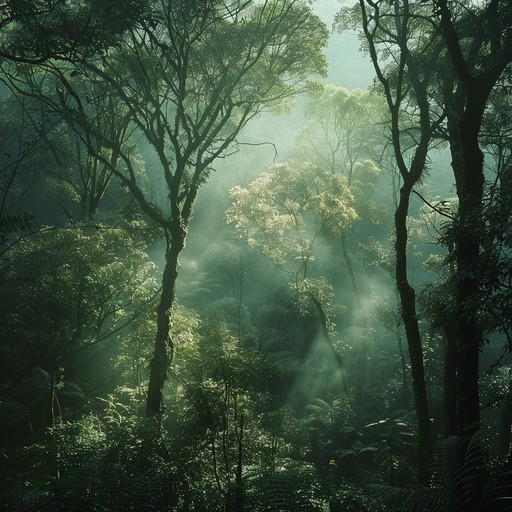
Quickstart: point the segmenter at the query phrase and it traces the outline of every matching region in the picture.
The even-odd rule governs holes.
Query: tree
[[[17,107],[15,111],[24,121],[16,159],[9,158],[4,173],[14,168],[10,182],[19,183],[22,178],[40,180],[39,187],[63,211],[69,223],[84,220],[91,221],[106,197],[120,210],[127,205],[126,197],[123,205],[118,203],[123,195],[116,183],[112,184],[113,169],[119,162],[119,156],[116,152],[102,146],[98,140],[91,140],[87,131],[80,124],[80,117],[68,103],[80,102],[80,107],[103,136],[115,141],[118,146],[131,147],[134,163],[136,162],[136,145],[130,141],[129,119],[126,114],[126,107],[113,96],[109,96],[106,84],[85,82],[73,73],[73,69],[62,64],[52,70],[55,76],[37,68],[26,67],[22,70],[5,62],[1,79],[13,94],[8,97],[10,108]],[[91,146],[108,161],[108,165],[95,158]],[[74,90],[76,100],[70,99],[69,90]]]
[[[454,235],[454,254],[456,262],[455,295],[457,342],[457,430],[459,435],[471,435],[480,428],[479,377],[479,351],[483,342],[483,332],[479,317],[480,306],[481,252],[484,240],[483,209],[484,185],[484,159],[479,140],[484,115],[490,94],[498,83],[503,73],[512,60],[512,36],[510,29],[512,11],[508,2],[493,0],[460,16],[456,5],[451,5],[445,0],[436,0],[434,4],[438,10],[442,30],[448,53],[457,81],[449,87],[445,87],[452,163],[459,201],[459,206]],[[464,27],[468,23],[474,27],[478,26],[478,31],[469,38]]]
[[[281,407],[272,399],[283,378],[282,371],[264,355],[250,349],[244,349],[239,340],[231,334],[215,309],[208,310],[200,322],[195,313],[179,307],[173,328],[176,342],[177,360],[172,372],[176,380],[176,397],[172,406],[172,428],[176,435],[174,444],[177,458],[183,465],[184,477],[195,483],[189,497],[199,507],[217,508],[212,504],[219,501],[218,508],[240,512],[244,511],[244,502],[249,501],[262,478],[275,472],[278,458],[284,458],[292,447],[291,440],[295,437],[305,444],[304,434],[300,433],[289,408]],[[259,478],[254,478],[252,472],[257,472]]]
[[[339,172],[347,177],[349,187],[352,180],[352,175],[355,163],[367,160],[378,161],[383,144],[381,124],[384,118],[385,114],[382,98],[360,90],[349,91],[345,88],[332,85],[325,85],[320,93],[313,94],[305,108],[307,124],[299,133],[296,140],[297,151],[306,161],[310,161],[331,172]]]
[[[442,412],[443,436],[448,437],[457,435],[456,414],[456,377],[457,369],[456,360],[457,352],[453,281],[455,274],[455,263],[450,257],[453,251],[453,243],[448,233],[452,228],[457,209],[457,198],[449,198],[423,207],[422,216],[429,232],[432,236],[444,249],[444,257],[437,255],[430,255],[424,263],[425,270],[435,270],[437,279],[434,283],[428,283],[422,287],[419,297],[422,311],[432,327],[442,329],[444,341],[443,360],[443,399]]]
[[[511,175],[512,164],[511,123],[510,115],[511,101],[508,90],[510,86],[510,67],[505,70],[504,75],[490,96],[483,121],[480,143],[487,159],[492,164],[484,166],[493,173],[488,177],[484,210],[486,228],[484,242],[485,251],[484,264],[491,266],[484,273],[484,284],[482,288],[484,295],[483,304],[492,306],[485,309],[490,321],[485,323],[487,328],[491,327],[503,334],[510,351],[512,347],[512,318],[507,311],[510,306],[509,279],[510,275],[507,271],[510,264],[508,253],[511,245],[510,234],[510,226],[511,218],[508,207],[510,203],[512,190]]]
[[[31,397],[27,379],[39,367],[49,374],[51,386],[50,391],[45,426],[51,425],[54,415],[54,401],[55,385],[62,381],[75,382],[80,355],[86,350],[92,352],[91,347],[102,345],[119,337],[135,318],[145,315],[157,294],[157,285],[154,279],[155,267],[141,248],[147,226],[133,223],[130,229],[105,229],[100,227],[87,230],[69,226],[65,228],[44,228],[30,236],[17,240],[3,259],[5,281],[3,288],[12,303],[2,302],[2,333],[0,344],[3,353],[10,354],[0,386],[2,399],[23,402]],[[45,386],[44,395],[49,391]]]
[[[408,1],[383,4],[369,0],[359,0],[359,9],[362,16],[362,26],[368,51],[376,72],[378,82],[385,97],[391,117],[390,128],[390,138],[400,179],[400,189],[394,217],[395,223],[395,251],[396,255],[395,278],[400,298],[402,320],[405,328],[410,356],[414,399],[418,425],[419,473],[420,481],[427,478],[427,464],[432,452],[432,441],[431,424],[424,372],[422,340],[417,318],[415,289],[409,283],[407,263],[408,229],[407,219],[412,191],[422,179],[433,137],[444,119],[443,110],[435,103],[431,103],[429,93],[430,80],[438,60],[441,47],[436,41],[437,27],[424,16],[425,8]],[[340,18],[340,22],[348,23],[354,14],[345,12]]]
[[[355,252],[360,246],[355,241],[364,242],[367,236],[375,236],[387,219],[386,208],[378,199],[382,177],[381,169],[373,162],[379,162],[385,149],[385,137],[384,130],[387,109],[382,97],[358,90],[351,91],[331,85],[326,85],[320,93],[312,96],[305,108],[307,124],[299,133],[296,139],[296,152],[306,161],[311,161],[323,169],[346,176],[347,185],[355,199],[354,206],[359,217],[335,242],[344,261],[353,293],[353,300],[347,302],[347,306],[352,316],[350,337],[358,348],[360,366],[357,373],[363,376],[368,370],[373,334],[368,316],[369,310],[364,306],[365,290],[361,285],[363,281]],[[360,391],[365,390],[365,385],[354,388]]]
[[[299,305],[305,312],[311,303],[318,312],[324,338],[333,354],[341,371],[343,392],[348,392],[342,356],[332,340],[330,332],[329,306],[332,299],[332,288],[323,275],[313,272],[311,267],[316,257],[315,250],[322,237],[339,238],[357,218],[352,195],[343,176],[321,169],[310,163],[298,164],[288,162],[275,165],[258,176],[247,189],[236,187],[231,190],[233,204],[227,212],[228,222],[233,222],[239,235],[245,239],[250,247],[256,249],[288,274]]]
[[[51,59],[77,61],[106,50],[148,8],[147,2],[138,0],[122,1],[115,0],[107,3],[96,0],[79,1],[75,0],[6,0],[0,8],[0,59],[10,61],[37,64]]]
[[[358,90],[350,92],[344,88],[326,85],[320,94],[312,96],[305,109],[307,124],[296,138],[297,153],[306,161],[310,161],[333,173],[339,173],[346,177],[348,186],[357,199],[355,205],[359,214],[359,220],[374,226],[380,222],[384,208],[373,200],[373,194],[380,172],[373,162],[378,161],[383,149],[383,135],[381,122],[384,116],[384,105],[381,98]],[[351,280],[356,305],[359,315],[362,309],[361,296],[357,277],[347,246],[347,231],[341,235],[341,249]]]
[[[266,109],[283,109],[288,100],[305,86],[305,80],[311,73],[324,74],[326,64],[321,49],[327,38],[326,28],[305,3],[298,0],[274,0],[261,3],[237,0],[229,2],[214,1],[162,1],[154,2],[149,16],[127,35],[116,51],[98,61],[78,63],[77,68],[85,79],[107,82],[113,93],[126,105],[130,119],[154,153],[160,167],[156,194],[141,187],[137,170],[129,153],[97,130],[91,122],[87,124],[90,136],[101,142],[101,146],[117,152],[122,163],[113,169],[114,173],[130,191],[146,215],[161,228],[165,239],[165,250],[161,297],[157,310],[157,328],[147,398],[147,416],[159,416],[163,410],[162,391],[174,347],[169,332],[169,321],[175,299],[175,285],[178,273],[178,258],[185,244],[192,208],[201,185],[206,181],[215,161],[235,150],[237,136],[248,122]],[[89,147],[99,162],[110,165],[104,155]]]

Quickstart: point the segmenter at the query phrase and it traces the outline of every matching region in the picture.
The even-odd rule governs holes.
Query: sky
[[[313,4],[313,9],[320,18],[325,22],[331,33],[330,40],[325,52],[329,62],[329,73],[326,81],[335,85],[342,86],[350,90],[355,89],[365,89],[371,84],[374,74],[373,67],[368,56],[364,56],[359,50],[359,42],[356,33],[345,33],[341,34],[332,30],[332,25],[335,14],[344,6],[348,5],[351,2],[335,0],[316,0]]]

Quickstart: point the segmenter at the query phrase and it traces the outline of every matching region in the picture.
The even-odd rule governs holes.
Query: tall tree
[[[358,348],[360,369],[356,373],[366,374],[371,360],[370,354],[374,336],[370,326],[369,309],[364,306],[365,291],[362,287],[361,268],[357,263],[358,258],[354,259],[355,252],[368,237],[375,236],[388,217],[385,206],[378,201],[378,184],[382,177],[382,171],[373,163],[379,161],[385,149],[386,139],[384,132],[385,120],[389,116],[384,100],[381,96],[358,90],[349,91],[341,87],[326,85],[320,94],[314,95],[305,107],[307,125],[301,131],[296,139],[297,151],[307,161],[313,162],[323,169],[346,176],[347,185],[355,198],[354,205],[359,219],[347,230],[343,231],[336,241],[345,264],[353,293],[353,299],[347,303],[352,318],[351,325],[353,341]],[[357,391],[366,391],[364,386],[356,386]]]
[[[143,187],[129,151],[98,131],[92,122],[86,124],[91,139],[99,140],[101,145],[91,145],[91,149],[100,162],[110,166],[109,160],[94,148],[100,146],[117,152],[121,162],[112,169],[139,203],[142,209],[162,230],[165,240],[164,264],[160,302],[157,308],[157,324],[147,397],[147,416],[159,416],[163,411],[162,391],[173,352],[173,343],[169,331],[178,273],[178,258],[185,244],[192,209],[200,187],[207,180],[215,161],[235,150],[238,135],[247,123],[265,110],[283,108],[291,97],[305,87],[308,75],[325,73],[326,62],[321,50],[328,36],[325,26],[304,2],[297,0],[272,0],[261,2],[236,0],[176,1],[158,0],[152,3],[152,11],[126,37],[117,50],[95,62],[83,62],[77,66],[84,79],[106,82],[127,108],[129,117],[156,157],[160,169],[155,192]],[[83,110],[81,126],[88,113]]]
[[[34,140],[40,141],[37,153],[32,148],[33,160],[37,160],[37,167],[32,161],[25,167],[34,167],[39,170],[48,196],[61,208],[70,222],[93,218],[112,185],[113,169],[119,164],[120,158],[116,151],[105,147],[100,137],[91,137],[87,124],[94,124],[96,130],[102,137],[115,142],[114,146],[136,149],[136,145],[130,139],[132,129],[125,105],[114,95],[110,95],[108,86],[104,83],[92,83],[85,81],[68,66],[62,64],[50,66],[51,74],[44,68],[24,68],[21,73],[19,67],[4,62],[0,79],[9,89],[14,97],[19,99],[23,117],[27,118],[31,129],[29,135]],[[106,163],[98,159],[95,155],[101,154]]]
[[[261,174],[246,188],[236,187],[231,190],[232,205],[227,212],[228,222],[234,223],[238,235],[246,240],[249,246],[257,250],[290,276],[291,285],[300,308],[306,312],[311,303],[316,310],[321,324],[323,337],[334,357],[341,374],[341,385],[343,393],[348,393],[343,357],[331,336],[329,304],[332,299],[332,288],[325,278],[312,270],[317,254],[317,246],[322,237],[338,240],[357,218],[353,197],[346,183],[346,178],[339,173],[334,174],[309,163],[299,165],[292,163],[281,163],[273,166]]]
[[[436,27],[426,21],[422,7],[408,0],[386,4],[369,0],[359,0],[359,8],[367,47],[381,88],[384,95],[391,115],[390,128],[390,138],[400,178],[400,188],[394,217],[395,225],[395,279],[400,298],[402,320],[405,328],[410,358],[414,399],[418,428],[418,446],[419,480],[425,480],[427,476],[427,464],[432,452],[432,433],[424,370],[422,339],[417,318],[415,290],[409,281],[407,264],[408,230],[407,221],[411,196],[414,188],[423,177],[432,138],[443,119],[443,113],[430,104],[429,91],[430,79],[440,52],[429,50],[436,33]],[[340,22],[346,22],[348,17],[340,16]]]
[[[305,114],[308,122],[298,135],[296,140],[297,152],[306,159],[333,173],[340,173],[347,177],[347,184],[356,198],[356,206],[361,219],[368,220],[370,225],[378,225],[382,217],[384,208],[373,200],[373,194],[380,171],[372,162],[379,159],[384,141],[382,123],[385,107],[381,97],[369,94],[359,90],[349,91],[343,88],[326,85],[321,94],[313,96],[305,108]],[[360,288],[353,262],[348,249],[346,231],[341,235],[341,249],[352,284],[357,314],[361,314],[362,305]]]
[[[20,364],[12,364],[9,378],[2,377],[0,385],[1,400],[22,402],[24,397],[17,398],[17,392],[23,391],[26,378],[40,367],[51,376],[51,387],[43,390],[49,406],[44,426],[50,425],[53,419],[55,384],[65,377],[66,381],[75,381],[80,352],[119,337],[132,321],[144,315],[157,295],[157,284],[153,277],[156,270],[141,247],[145,244],[144,235],[148,226],[133,223],[131,232],[125,229],[82,229],[72,226],[66,229],[48,227],[12,243],[9,252],[2,257],[4,276],[2,303],[0,347],[4,354],[16,354]]]
[[[448,107],[448,123],[452,163],[459,200],[459,207],[454,235],[456,268],[455,288],[456,302],[457,359],[457,431],[460,436],[475,433],[480,428],[479,379],[479,351],[483,342],[483,332],[479,317],[480,306],[479,301],[481,273],[481,254],[484,235],[483,215],[484,181],[484,159],[479,140],[483,118],[491,92],[497,85],[505,69],[512,61],[512,35],[510,28],[512,9],[509,2],[498,0],[490,0],[469,10],[457,3],[451,5],[445,0],[436,0],[434,3],[438,10],[444,38],[449,56],[458,81],[450,88],[444,87]],[[466,28],[468,24],[474,28],[469,35]]]

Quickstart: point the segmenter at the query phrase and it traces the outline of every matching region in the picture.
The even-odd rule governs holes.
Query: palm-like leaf
[[[472,436],[462,437],[450,437],[440,442],[436,447],[433,461],[430,468],[432,477],[429,487],[419,486],[415,488],[400,488],[383,485],[373,485],[369,487],[394,504],[409,512],[466,512],[470,510],[479,510],[481,497],[486,460],[483,439],[479,432]],[[489,504],[492,498],[488,498]],[[505,500],[504,496],[499,499]]]

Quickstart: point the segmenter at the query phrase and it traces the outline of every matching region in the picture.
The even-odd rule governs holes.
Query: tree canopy
[[[160,510],[169,512],[370,511],[503,511],[510,500],[512,401],[511,360],[510,113],[511,7],[503,0],[474,1],[358,0],[344,5],[334,19],[333,45],[329,45],[327,3],[301,0],[151,0],[107,3],[94,0],[5,1],[0,7],[0,267],[0,505],[12,512],[36,510]],[[338,58],[346,70],[354,35],[375,74],[367,89],[345,89],[346,76],[328,70],[328,59]]]

